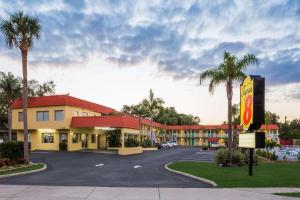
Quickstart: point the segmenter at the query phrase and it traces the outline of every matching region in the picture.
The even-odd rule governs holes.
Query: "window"
[[[24,112],[18,112],[18,120],[19,122],[23,122],[23,116],[24,118],[23,113]]]
[[[91,143],[96,143],[96,136],[97,135],[93,134],[91,136]]]
[[[42,133],[42,143],[54,143],[54,134],[52,133]]]
[[[55,121],[62,121],[63,119],[63,110],[56,110],[55,113]]]
[[[49,119],[49,111],[37,111],[37,121],[48,121]]]
[[[75,116],[79,116],[79,111],[75,111]]]
[[[79,136],[78,138],[79,134],[75,133],[74,133],[72,137],[72,143],[78,143],[78,140]]]
[[[83,112],[82,115],[83,116],[88,116],[88,113],[87,112]]]

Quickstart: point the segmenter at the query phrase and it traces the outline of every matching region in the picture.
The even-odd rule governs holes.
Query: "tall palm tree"
[[[8,124],[8,130],[9,140],[13,139],[12,138],[11,130],[12,122],[11,106],[13,101],[18,98],[21,97],[22,92],[22,88],[20,80],[11,73],[10,72],[6,74],[4,72],[0,72],[0,93],[2,97],[4,102],[5,102],[5,106],[7,114]]]
[[[243,58],[239,59],[235,56],[225,51],[224,56],[223,63],[220,64],[215,68],[207,70],[201,73],[200,78],[200,83],[201,85],[205,79],[210,79],[209,88],[210,93],[213,93],[216,86],[220,84],[225,84],[226,88],[228,103],[228,147],[229,163],[231,166],[232,160],[232,107],[233,85],[233,81],[242,81],[246,76],[244,72],[246,70],[247,66],[254,63],[258,64],[257,58],[252,54],[245,55]]]
[[[158,115],[160,110],[162,107],[164,103],[164,101],[163,99],[154,97],[154,93],[153,93],[152,89],[150,89],[149,96],[148,98],[143,100],[142,103],[143,104],[145,109],[147,112],[147,116],[150,120],[150,131],[151,143],[153,146],[153,135],[152,131],[153,127],[153,122],[154,118]]]
[[[20,49],[22,58],[23,83],[23,91],[22,95],[23,103],[23,110],[24,132],[24,156],[25,160],[29,161],[28,148],[28,131],[27,108],[28,93],[27,84],[27,58],[29,49],[33,47],[33,43],[35,39],[40,39],[41,26],[39,22],[38,18],[26,15],[21,11],[11,15],[9,19],[1,21],[1,31],[3,32],[7,46],[10,48],[14,47]]]

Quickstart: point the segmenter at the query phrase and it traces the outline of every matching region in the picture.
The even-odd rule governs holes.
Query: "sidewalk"
[[[213,188],[209,189],[201,188],[133,188],[101,187],[79,187],[57,186],[34,186],[12,185],[0,185],[0,200],[12,200],[10,199],[19,200],[45,200],[43,199],[52,200],[69,200],[73,199],[80,200],[92,200],[96,199],[103,200],[135,200],[139,199],[144,200],[194,200],[198,199],[223,200],[252,200],[261,199],[265,200],[290,199],[294,199],[296,198],[281,197],[272,195],[272,193],[279,192],[300,192],[300,188],[241,188],[229,189]]]

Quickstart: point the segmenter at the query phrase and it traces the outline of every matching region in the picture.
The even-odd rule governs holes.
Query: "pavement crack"
[[[158,188],[157,187],[158,191],[159,200],[161,200],[160,189]]]

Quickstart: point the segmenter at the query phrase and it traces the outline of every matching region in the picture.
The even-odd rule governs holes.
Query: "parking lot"
[[[140,154],[128,156],[121,156],[114,154],[105,154],[86,152],[37,152],[31,153],[31,160],[35,162],[44,162],[48,166],[47,170],[39,173],[0,179],[0,184],[44,185],[79,186],[95,186],[118,187],[176,187],[181,188],[186,187],[190,188],[207,187],[212,187],[205,183],[194,180],[165,170],[164,165],[171,162],[178,161],[202,161],[209,162],[213,161],[215,153],[205,151],[201,152],[199,148],[179,148],[163,149],[157,151],[147,152]]]

